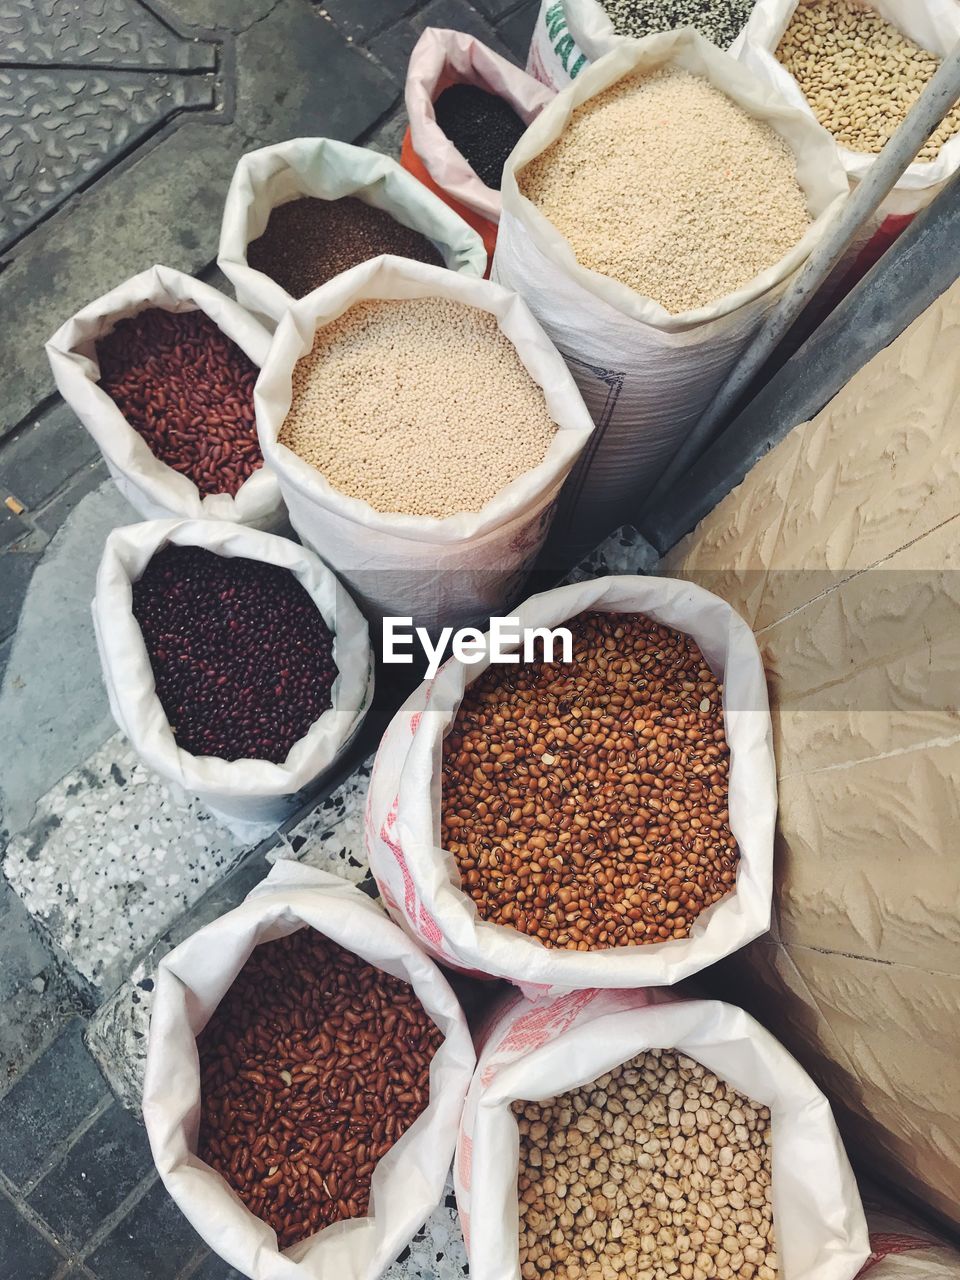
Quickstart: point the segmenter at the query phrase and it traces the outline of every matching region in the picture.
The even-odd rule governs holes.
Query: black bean
[[[509,155],[526,128],[524,121],[504,99],[472,85],[456,84],[444,90],[434,102],[434,111],[438,126],[486,186],[500,190],[503,167]]]

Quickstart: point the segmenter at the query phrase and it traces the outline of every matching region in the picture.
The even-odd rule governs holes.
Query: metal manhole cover
[[[216,106],[217,42],[183,37],[139,0],[0,0],[0,253],[9,248],[73,194],[80,191],[181,111],[210,110]]]

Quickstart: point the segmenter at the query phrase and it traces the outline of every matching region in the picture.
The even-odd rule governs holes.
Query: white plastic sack
[[[155,1163],[166,1188],[199,1235],[226,1262],[254,1280],[374,1280],[404,1248],[441,1199],[454,1148],[463,1099],[475,1063],[464,1014],[443,975],[361,891],[334,876],[282,860],[238,908],[207,925],[164,957],[157,971],[142,1108]],[[200,1080],[196,1039],[256,945],[288,935],[307,925],[389,974],[407,981],[445,1037],[430,1068],[430,1101],[425,1111],[380,1161],[373,1175],[369,1217],[333,1224],[280,1254],[273,1229],[254,1216],[216,1172],[195,1155],[200,1113]]]
[[[233,284],[238,300],[272,328],[296,300],[269,276],[247,265],[247,246],[264,232],[273,208],[304,196],[333,200],[352,196],[391,214],[401,224],[426,236],[437,248],[449,269],[482,278],[488,265],[481,237],[460,217],[391,158],[375,151],[327,138],[299,138],[247,153],[239,159],[227,194],[220,234],[218,265]]]
[[[758,0],[745,29],[739,60],[792,105],[816,118],[796,80],[776,58],[775,52],[797,6],[797,0]],[[869,7],[917,44],[942,58],[960,41],[960,7],[955,0],[869,0]],[[870,233],[875,232],[887,216],[901,217],[914,214],[930,203],[960,166],[960,134],[943,145],[936,160],[910,164],[869,224]],[[877,156],[838,146],[840,159],[852,183],[862,182]],[[861,250],[866,237],[862,233],[857,242]],[[849,250],[844,259],[848,264],[853,256]]]
[[[735,890],[701,914],[686,939],[584,952],[545,948],[538,939],[480,919],[473,901],[463,890],[453,855],[439,847],[441,800],[441,743],[453,722],[465,690],[489,665],[487,659],[471,666],[450,659],[432,681],[419,686],[396,715],[381,742],[369,787],[365,827],[368,860],[390,913],[439,961],[469,971],[511,980],[529,995],[592,987],[633,988],[676,983],[744,946],[769,928],[776,787],[771,728],[763,666],[753,634],[736,612],[719,597],[682,580],[614,575],[535,594],[514,611],[522,627],[560,625],[583,611],[642,613],[693,636],[716,677],[724,683],[724,724],[730,750],[729,825],[741,849]]]
[[[499,219],[501,207],[500,191],[487,186],[437,125],[433,103],[446,88],[459,83],[476,86],[503,98],[528,125],[554,95],[550,90],[473,36],[463,32],[428,27],[421,35],[411,54],[406,78],[405,97],[412,146],[434,182],[448,194],[478,214],[496,223]]]
[[[772,1181],[775,1234],[780,1273],[786,1280],[853,1280],[869,1252],[866,1225],[857,1187],[826,1099],[790,1054],[744,1011],[719,1001],[679,1000],[665,992],[610,992],[591,990],[544,1002],[511,1001],[489,1030],[464,1107],[455,1166],[455,1187],[473,1280],[503,1280],[519,1276],[517,1183],[520,1138],[509,1104],[516,1100],[544,1101],[588,1083],[651,1048],[678,1049],[754,1101],[770,1108],[772,1124]]]
[[[556,90],[566,88],[582,70],[617,47],[617,43],[626,38],[617,34],[612,22],[600,0],[542,0],[531,42],[527,63],[527,72]],[[727,52],[737,56],[745,37],[742,31]]]
[[[313,553],[285,538],[217,521],[156,521],[115,529],[107,538],[98,572],[93,617],[103,674],[113,717],[145,763],[159,774],[198,798],[231,825],[250,823],[279,825],[295,805],[297,792],[315,780],[338,759],[361,724],[373,696],[373,660],[364,619],[340,582]],[[338,672],[331,690],[332,705],[293,746],[283,764],[249,758],[230,762],[214,757],[193,755],[179,748],[156,693],[153,674],[143,637],[132,611],[132,587],[156,552],[169,544],[204,547],[220,555],[245,557],[290,569],[307,590],[334,636],[333,655]]]
[[[355,267],[296,304],[281,321],[254,393],[261,446],[278,478],[295,530],[343,577],[372,620],[382,615],[412,616],[419,626],[460,625],[495,612],[513,596],[544,541],[560,487],[594,427],[576,386],[563,361],[519,297],[489,282],[398,257],[386,256]],[[366,502],[335,491],[319,471],[278,442],[278,434],[291,403],[293,370],[299,357],[311,350],[316,329],[364,298],[396,299],[424,297],[448,298],[493,313],[531,376],[544,390],[547,407],[558,428],[542,463],[508,484],[479,511],[440,518],[378,513]],[[509,448],[509,420],[503,422],[504,448]],[[430,467],[428,456],[419,465]]]
[[[864,1204],[869,1232],[870,1256],[858,1275],[858,1280],[944,1280],[960,1280],[960,1253],[909,1216],[896,1208],[867,1195]]]
[[[790,106],[731,57],[688,28],[625,43],[585,70],[540,113],[514,150],[504,170],[502,215],[492,278],[520,293],[568,362],[597,427],[597,433],[571,480],[572,522],[583,541],[594,540],[629,517],[670,460],[789,281],[823,237],[847,195],[848,185],[832,139],[808,114]],[[797,158],[797,176],[815,220],[798,244],[776,264],[717,302],[676,315],[625,285],[579,265],[569,241],[518,191],[517,174],[560,136],[575,108],[632,72],[650,72],[669,65],[704,77],[755,117],[766,120],[787,141]]]
[[[270,333],[242,307],[205,283],[179,271],[158,265],[128,280],[94,302],[87,305],[61,327],[45,345],[58,390],[96,442],[121,493],[144,518],[223,519],[257,528],[274,529],[284,524],[285,515],[276,479],[267,467],[260,467],[239,489],[235,497],[225,494],[202,496],[192,480],[160,461],[124,417],[115,403],[98,384],[100,373],[95,350],[97,339],[112,331],[118,321],[155,307],[172,312],[203,311],[258,367],[263,365],[270,343]]]
[[[577,42],[569,21],[570,0],[541,0],[540,6],[531,39],[526,66],[527,73],[556,91],[565,88],[590,64],[587,55]]]

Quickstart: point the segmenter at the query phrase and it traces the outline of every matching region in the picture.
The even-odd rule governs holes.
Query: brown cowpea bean
[[[377,1162],[407,1130],[428,1103],[430,1062],[442,1038],[410,988],[306,927],[287,937],[256,948],[199,1038],[201,1081],[201,1122],[197,1153],[226,1179],[248,1208],[274,1229],[282,1250],[338,1220],[367,1214],[371,1180]],[[391,1099],[386,1120],[382,1113],[390,1080],[408,1080],[414,1085]],[[403,1012],[387,1031],[382,1009],[390,1006]]]

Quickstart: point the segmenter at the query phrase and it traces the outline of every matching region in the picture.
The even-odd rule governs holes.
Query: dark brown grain
[[[355,197],[329,201],[311,197],[302,197],[272,209],[266,230],[247,247],[247,265],[266,274],[294,298],[300,298],[342,272],[381,254],[388,253],[440,266],[445,265],[442,256],[424,235],[405,226],[390,214]]]

